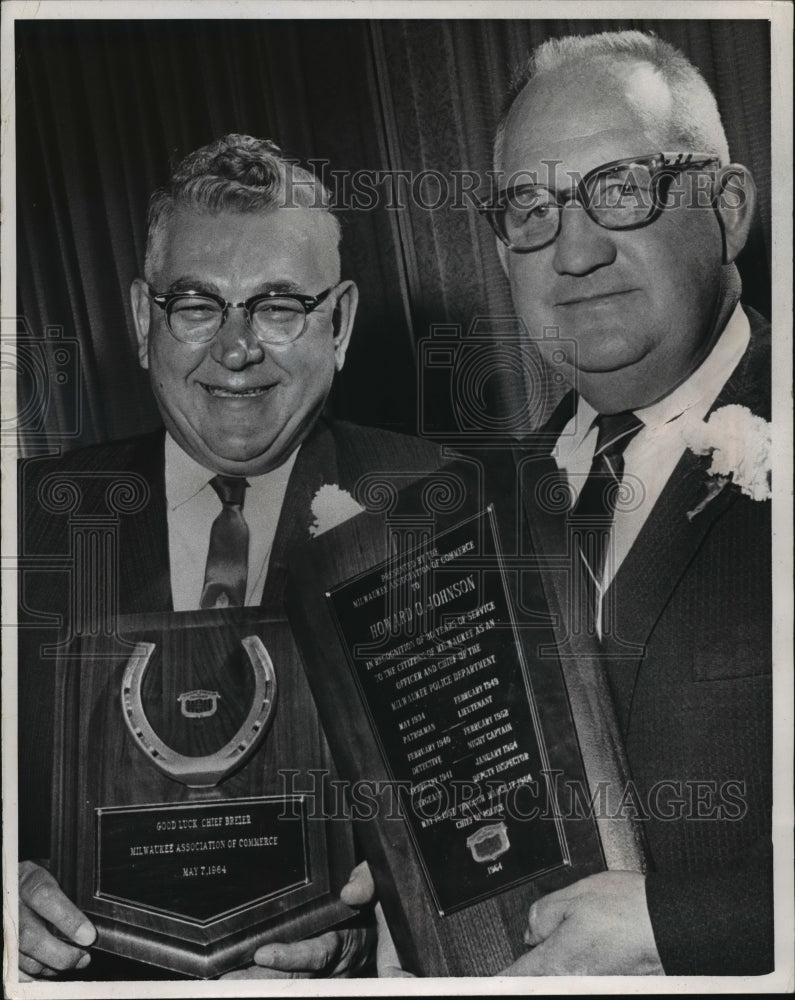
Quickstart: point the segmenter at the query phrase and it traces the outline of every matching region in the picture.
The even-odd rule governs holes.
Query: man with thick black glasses
[[[128,614],[251,605],[279,607],[291,554],[315,532],[360,510],[351,495],[360,476],[377,471],[419,476],[439,465],[437,449],[417,439],[324,419],[322,414],[335,372],[343,368],[357,306],[356,284],[340,278],[339,223],[329,210],[329,194],[314,176],[288,160],[272,142],[231,134],[189,155],[150,201],[144,278],[133,281],[131,297],[141,365],[147,370],[166,429],[121,442],[84,449],[50,462],[33,461],[23,476],[26,505],[24,529],[30,552],[52,553],[62,550],[69,531],[64,519],[41,506],[38,485],[51,473],[76,475],[89,510],[115,473],[136,473],[148,484],[148,504],[119,535],[118,612]],[[35,654],[45,637],[39,630],[24,632],[20,658],[20,857],[45,859],[49,853],[49,787],[52,756],[53,670]],[[26,859],[20,866],[20,977],[45,978],[88,966],[96,930],[42,866]],[[341,975],[359,972],[367,956],[368,928],[355,927],[288,946],[271,945],[259,950],[245,976]],[[68,617],[68,598],[60,574],[39,574],[23,594],[28,607]],[[124,979],[133,973],[124,965],[105,956],[103,975]],[[321,509],[314,504],[326,486],[328,501]],[[158,976],[139,967],[134,978]]]
[[[636,31],[552,40],[537,49],[498,132],[495,168],[503,183],[484,211],[495,231],[517,314],[570,388],[542,436],[572,494],[569,510],[559,518],[561,553],[570,559],[569,628],[592,634],[606,672],[631,773],[631,811],[645,830],[648,872],[605,872],[538,901],[530,910],[525,939],[532,949],[508,971],[517,974],[759,974],[772,969],[771,806],[771,601],[769,324],[740,305],[740,281],[734,262],[746,241],[754,208],[754,185],[746,168],[731,161],[716,102],[699,72],[672,46]],[[529,531],[551,517],[533,518],[534,491],[525,489]]]

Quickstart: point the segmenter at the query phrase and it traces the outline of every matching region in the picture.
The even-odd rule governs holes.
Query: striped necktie
[[[203,590],[200,605],[204,609],[243,605],[245,600],[248,570],[248,551],[249,529],[242,512],[246,489],[249,485],[246,478],[218,475],[209,481],[222,503],[222,509],[212,524]]]
[[[570,516],[576,535],[590,614],[597,620],[608,543],[617,499],[624,471],[624,450],[632,439],[645,425],[632,411],[613,414],[599,415],[594,422],[598,430],[597,441],[590,471]]]

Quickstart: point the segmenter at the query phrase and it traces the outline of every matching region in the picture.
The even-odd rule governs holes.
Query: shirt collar
[[[165,474],[166,496],[169,509],[174,510],[194,497],[207,485],[212,474],[207,468],[199,464],[178,445],[168,431],[165,443]]]
[[[166,432],[165,451],[165,478],[166,496],[168,508],[173,511],[192,499],[209,485],[214,473],[196,461],[182,449],[168,432]],[[279,467],[257,476],[246,476],[250,486],[247,496],[247,504],[253,495],[267,488],[268,490],[286,485],[293,467],[299,449],[297,449]]]
[[[750,339],[750,326],[747,316],[738,303],[713,349],[697,369],[682,383],[665,397],[649,406],[634,411],[647,427],[655,428],[670,422],[688,410],[692,410],[694,416],[703,417],[712,405],[747,349]]]
[[[714,347],[704,361],[688,378],[669,394],[651,405],[633,411],[647,428],[654,429],[672,421],[688,410],[701,417],[705,416],[747,349],[750,339],[750,323],[740,304],[738,304]],[[578,448],[589,432],[598,413],[587,401],[580,397],[576,417],[576,429],[566,451]]]

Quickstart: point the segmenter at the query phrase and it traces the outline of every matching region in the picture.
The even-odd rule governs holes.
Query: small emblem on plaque
[[[467,838],[467,844],[475,861],[482,863],[492,861],[510,849],[510,844],[505,823],[499,822],[481,828]]]
[[[178,698],[182,715],[187,718],[201,718],[213,716],[217,710],[217,704],[221,697],[219,692],[206,690],[196,690],[185,693],[181,693]]]

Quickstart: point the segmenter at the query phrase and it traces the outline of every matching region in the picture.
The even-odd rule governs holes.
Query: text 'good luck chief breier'
[[[438,449],[419,440],[324,419],[322,414],[335,372],[343,367],[357,304],[357,286],[340,278],[339,223],[329,210],[329,196],[313,175],[291,163],[268,141],[233,134],[189,155],[175,170],[168,186],[151,198],[144,278],[134,280],[131,295],[141,365],[148,370],[166,430],[73,452],[57,460],[32,460],[23,475],[25,553],[65,553],[69,534],[66,520],[38,506],[36,485],[53,472],[76,475],[86,509],[101,508],[108,473],[136,472],[146,480],[151,498],[145,508],[119,525],[118,613],[188,610],[215,606],[280,604],[291,551],[310,537],[312,499],[329,483],[349,492],[366,472],[428,472],[438,465]],[[48,857],[54,666],[36,653],[46,639],[38,629],[24,632],[20,655],[20,857],[31,859]],[[37,978],[87,964],[95,930],[42,867],[24,859],[20,871],[20,974]],[[275,954],[272,946],[255,956],[261,966],[281,959],[289,969],[328,975],[359,967],[365,939],[355,931],[305,941],[298,951]],[[60,573],[28,574],[22,606],[69,616],[69,597]],[[222,491],[238,486],[243,495],[229,501],[237,508],[235,532],[247,534],[239,559],[230,556],[228,531],[223,552],[213,554],[212,527],[222,508]]]

